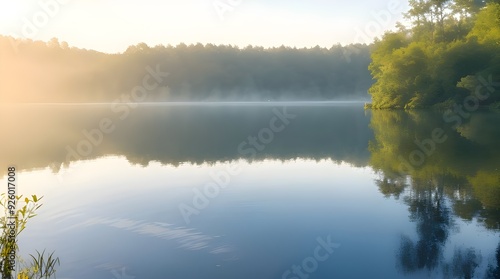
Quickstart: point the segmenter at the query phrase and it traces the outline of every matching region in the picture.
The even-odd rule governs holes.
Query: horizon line
[[[164,106],[202,106],[217,105],[221,106],[234,105],[281,105],[285,104],[292,105],[322,105],[345,104],[364,104],[371,101],[369,100],[341,100],[335,101],[332,100],[328,101],[183,101],[161,102],[22,102],[0,103],[0,106],[10,105],[33,106],[94,106],[117,105],[129,105]]]

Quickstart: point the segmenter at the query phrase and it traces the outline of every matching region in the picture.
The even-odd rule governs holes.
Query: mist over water
[[[241,49],[233,46],[197,45],[160,46],[150,47],[144,44],[131,47],[124,53],[114,55],[76,48],[70,48],[56,41],[46,43],[18,40],[8,37],[0,36],[0,50],[4,54],[0,68],[5,81],[0,84],[0,90],[5,93],[0,96],[0,101],[7,103],[100,103],[126,102],[219,102],[250,102],[360,100],[369,99],[367,91],[373,81],[368,69],[370,61],[369,46],[360,44],[344,46],[337,45],[330,48],[305,48],[301,49],[284,47],[274,48],[249,47]],[[11,44],[11,39],[18,43],[18,52],[14,53]]]

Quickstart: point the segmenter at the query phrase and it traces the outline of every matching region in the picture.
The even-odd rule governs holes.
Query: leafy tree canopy
[[[386,33],[381,39],[376,41],[371,54],[372,60],[369,68],[376,81],[368,91],[372,96],[372,107],[377,109],[398,108],[408,109],[435,106],[441,109],[462,103],[469,96],[475,97],[480,105],[489,105],[500,101],[500,89],[491,90],[496,81],[500,80],[500,1],[446,0],[409,0],[410,9],[405,15],[411,25],[407,27],[400,25],[399,31]],[[481,90],[489,90],[486,98],[477,97]]]

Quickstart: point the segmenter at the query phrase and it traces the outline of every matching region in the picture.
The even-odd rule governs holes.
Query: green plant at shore
[[[35,278],[40,279],[45,278],[47,279],[53,276],[55,277],[56,270],[55,267],[60,264],[59,258],[53,256],[54,252],[45,255],[45,251],[40,252],[36,250],[37,256],[31,255],[31,262],[22,270],[18,276],[18,279],[31,279]]]
[[[23,266],[17,276],[18,279],[38,279],[55,277],[56,269],[54,268],[60,264],[59,258],[54,257],[54,252],[47,254],[43,251],[42,253],[36,251],[36,255],[30,254],[31,260],[27,263],[17,255],[19,248],[17,241],[20,234],[26,227],[28,220],[36,216],[36,212],[42,205],[39,201],[44,197],[38,197],[35,195],[28,197],[10,195],[2,194],[0,197],[0,205],[4,210],[4,214],[0,219],[0,226],[2,230],[0,237],[0,273],[3,278],[16,278],[15,273],[17,263],[23,263]]]

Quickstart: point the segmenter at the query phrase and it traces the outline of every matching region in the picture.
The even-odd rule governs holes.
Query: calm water
[[[2,129],[0,183],[6,185],[6,165],[15,164],[18,169],[19,193],[44,195],[43,206],[19,238],[20,252],[25,257],[36,250],[54,251],[61,261],[57,278],[181,278],[185,279],[258,278],[294,279],[301,278],[471,278],[484,278],[497,267],[499,259],[495,255],[500,239],[500,114],[477,112],[466,118],[444,119],[441,113],[419,112],[364,111],[361,104],[322,104],[310,103],[305,106],[296,104],[180,106],[33,106],[1,107],[0,122]]]

